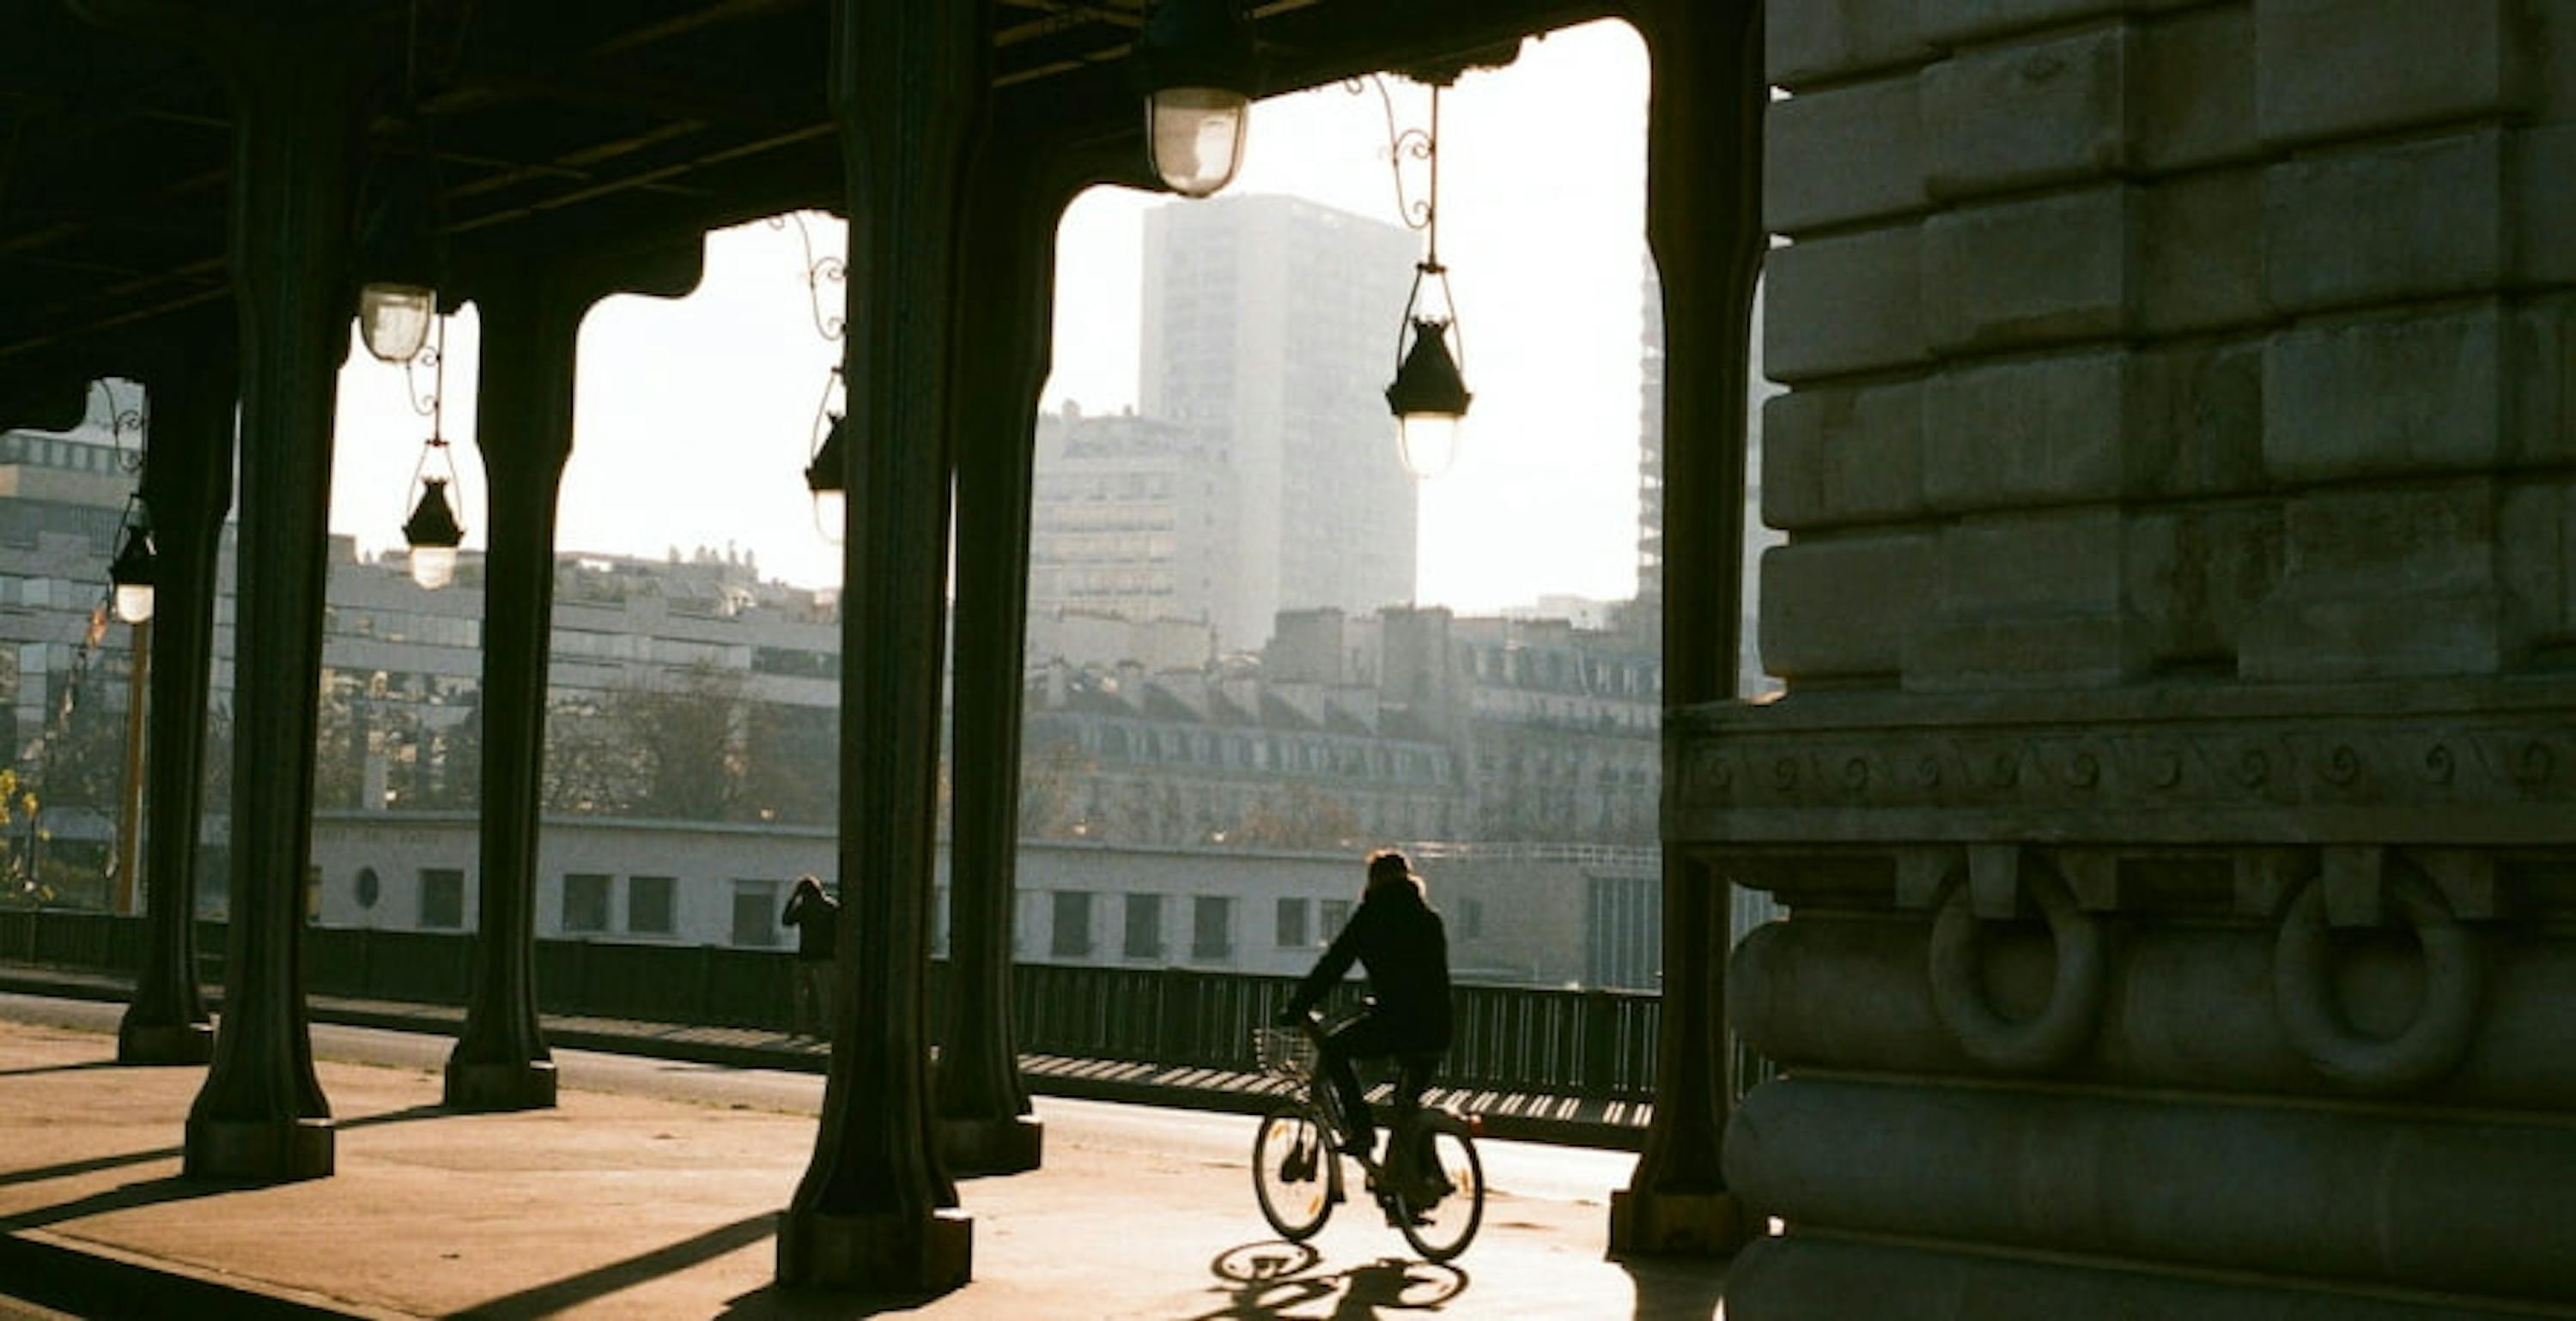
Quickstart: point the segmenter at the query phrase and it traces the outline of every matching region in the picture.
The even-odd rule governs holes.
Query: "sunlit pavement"
[[[810,1151],[817,1078],[564,1051],[562,1106],[524,1115],[451,1115],[437,1108],[444,1038],[354,1029],[316,1029],[323,1084],[340,1122],[335,1178],[241,1191],[179,1180],[178,1137],[203,1071],[114,1066],[115,1007],[0,996],[0,1228],[21,1243],[119,1260],[140,1301],[162,1271],[328,1311],[377,1316],[845,1316],[1338,1319],[1427,1314],[1473,1318],[1709,1317],[1717,1312],[1721,1270],[1687,1262],[1626,1267],[1602,1260],[1607,1189],[1626,1178],[1630,1156],[1488,1142],[1488,1220],[1476,1244],[1453,1266],[1422,1264],[1367,1205],[1346,1205],[1309,1247],[1278,1243],[1254,1209],[1244,1162],[1252,1121],[1240,1117],[1068,1101],[1041,1101],[1048,1155],[1043,1171],[962,1184],[962,1206],[975,1220],[975,1283],[939,1299],[909,1303],[781,1294],[771,1288],[775,1222]],[[0,1297],[44,1293],[0,1273]]]

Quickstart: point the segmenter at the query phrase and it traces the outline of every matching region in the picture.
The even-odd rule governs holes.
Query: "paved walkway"
[[[1035,1093],[1252,1114],[1262,1113],[1283,1084],[1262,1074],[1029,1053],[1019,1057],[1024,1078]],[[554,1047],[598,1050],[737,1067],[824,1071],[829,1059],[826,1044],[762,1029],[657,1023],[581,1015],[546,1014],[542,1020],[548,1043]],[[1640,1151],[1653,1108],[1650,1103],[1490,1090],[1434,1089],[1427,1099],[1479,1113],[1496,1136],[1626,1151]],[[333,996],[309,996],[312,1021],[455,1035],[462,1023],[462,1007]],[[0,991],[126,1003],[132,993],[129,980],[94,973],[0,963]]]
[[[1711,1264],[1605,1263],[1600,1202],[1518,1192],[1497,1180],[1483,1236],[1454,1268],[1409,1261],[1399,1237],[1347,1207],[1309,1249],[1276,1242],[1253,1209],[1241,1161],[1132,1136],[1152,1125],[1095,1125],[1046,1109],[1049,1160],[1041,1172],[964,1184],[963,1203],[975,1220],[976,1283],[927,1303],[783,1293],[771,1287],[775,1220],[810,1151],[813,1121],[793,1114],[567,1090],[557,1111],[473,1117],[441,1111],[434,1072],[325,1063],[320,1068],[339,1120],[337,1176],[274,1188],[230,1189],[178,1178],[177,1140],[202,1071],[117,1067],[110,1036],[60,1027],[0,1022],[0,1293],[86,1316],[640,1317],[1241,1318],[1311,1321],[1435,1314],[1463,1318],[1708,1318],[1717,1311],[1722,1272]]]

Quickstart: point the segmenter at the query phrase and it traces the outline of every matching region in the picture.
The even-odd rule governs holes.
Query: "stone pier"
[[[1727,1127],[1727,1185],[1787,1230],[1746,1250],[1727,1305],[1736,1318],[2417,1317],[2530,1312],[2576,1305],[2576,882],[2576,554],[2564,531],[2576,506],[2576,320],[2576,3],[2408,0],[1773,0],[1766,43],[1775,100],[1766,131],[1767,366],[1791,390],[1766,410],[1765,518],[1791,535],[1762,565],[1761,653],[1790,692],[1767,707],[1700,706],[1675,721],[1673,831],[1697,858],[1792,907],[1730,963],[1731,1021],[1788,1076],[1753,1093]]]

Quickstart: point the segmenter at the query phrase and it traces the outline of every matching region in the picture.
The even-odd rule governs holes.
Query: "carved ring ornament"
[[[2385,893],[2388,906],[2414,932],[2425,968],[2422,1004],[2412,1023],[2394,1036],[2382,1040],[2354,1030],[2335,1001],[2332,942],[2326,915],[2325,885],[2311,878],[2284,910],[2277,936],[2273,966],[2273,999],[2276,1017],[2286,1037],[2323,1075],[2373,1090],[2399,1090],[2426,1085],[2451,1071],[2467,1051],[2476,1027],[2483,979],[2477,948],[2440,893],[2420,877],[2403,873],[2389,876]]]
[[[2044,1070],[2069,1060],[2090,1041],[2103,1006],[2106,975],[2101,922],[2079,908],[2064,882],[2042,872],[2025,872],[2018,884],[2045,920],[2054,945],[2054,975],[2047,1003],[2036,1015],[2016,1022],[1995,1009],[1983,988],[1980,932],[1984,923],[1974,912],[1965,878],[1952,878],[1939,906],[1930,939],[1928,973],[1933,1006],[1966,1053],[1988,1066],[2017,1071]]]

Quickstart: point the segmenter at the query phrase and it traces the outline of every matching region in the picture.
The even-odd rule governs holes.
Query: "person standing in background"
[[[837,1018],[834,975],[839,906],[826,894],[818,878],[810,874],[797,878],[782,916],[782,925],[798,929],[797,951],[793,963],[793,1020],[795,1035],[829,1040]]]

